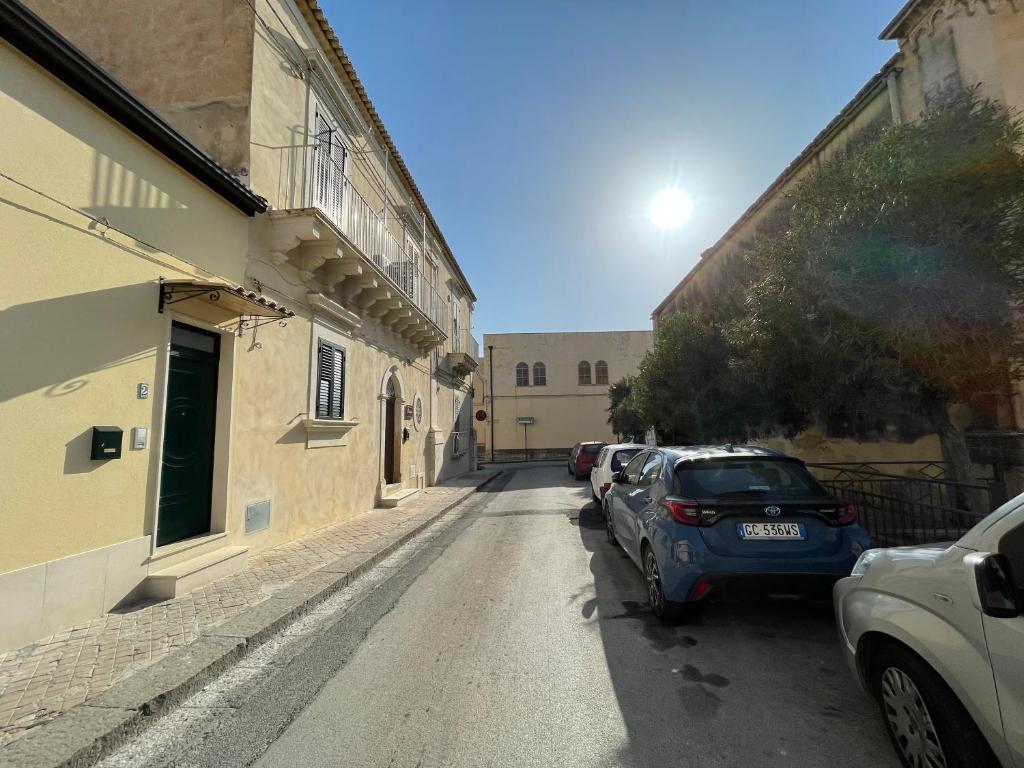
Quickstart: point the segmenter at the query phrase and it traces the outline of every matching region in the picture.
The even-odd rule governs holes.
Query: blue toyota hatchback
[[[833,499],[798,459],[767,448],[746,446],[651,448],[636,455],[619,473],[603,500],[609,542],[620,544],[644,573],[652,609],[661,619],[677,619],[686,605],[698,601],[713,590],[734,591],[741,595],[756,592],[803,593],[818,586],[826,596],[835,580],[849,574],[860,553],[871,545],[850,502]]]

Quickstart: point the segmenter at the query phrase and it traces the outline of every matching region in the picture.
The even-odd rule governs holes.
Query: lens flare
[[[693,203],[689,196],[679,188],[671,187],[663,190],[656,195],[650,206],[649,216],[652,223],[661,230],[674,230],[686,223],[693,211]]]

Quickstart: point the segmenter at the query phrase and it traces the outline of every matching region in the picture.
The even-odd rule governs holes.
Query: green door
[[[219,335],[174,322],[172,329],[164,432],[157,533],[157,545],[162,546],[210,531],[218,367],[219,361]]]

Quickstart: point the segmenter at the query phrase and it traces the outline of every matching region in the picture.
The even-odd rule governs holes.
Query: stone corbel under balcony
[[[345,322],[345,316],[332,312],[331,305],[359,320],[368,316],[406,342],[425,354],[446,340],[446,334],[433,323],[411,297],[391,280],[367,255],[363,253],[331,222],[318,209],[272,210],[269,215],[272,226],[269,260],[276,265],[287,263],[296,269],[310,293],[322,296],[329,304],[320,303],[320,309]]]
[[[478,366],[478,361],[471,355],[466,352],[458,351],[460,352],[449,352],[445,358],[448,369],[457,377],[462,378],[476,370]]]

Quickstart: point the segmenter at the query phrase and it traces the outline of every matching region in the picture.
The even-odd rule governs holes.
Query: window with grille
[[[609,383],[608,378],[608,366],[605,360],[598,360],[595,364],[594,368],[595,378],[595,383],[599,385],[603,384],[607,385]]]
[[[591,367],[589,361],[580,361],[578,365],[578,385],[589,385],[592,383],[591,376]]]
[[[317,378],[316,419],[344,419],[344,412],[345,363],[346,355],[344,348],[320,339],[318,349]]]
[[[533,367],[533,372],[534,386],[546,386],[546,365],[542,362],[536,362]]]
[[[516,365],[516,386],[529,386],[529,367],[525,362],[521,362]]]

